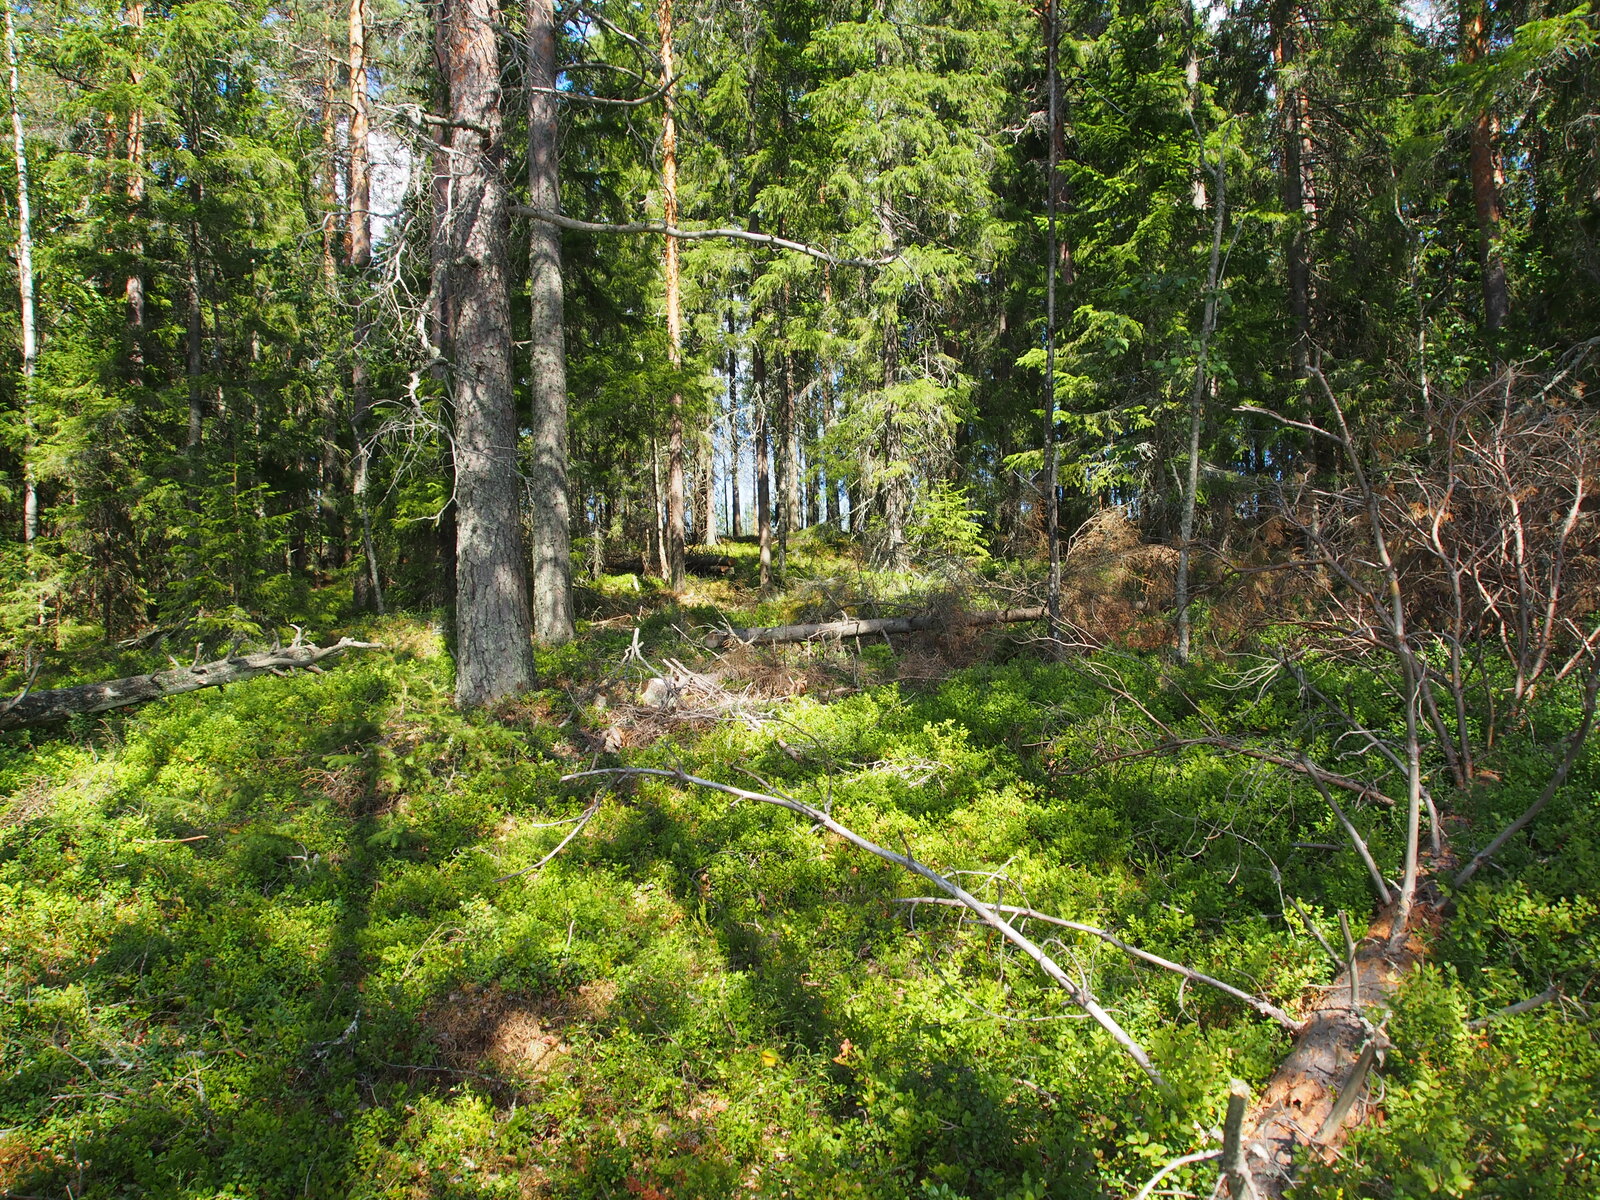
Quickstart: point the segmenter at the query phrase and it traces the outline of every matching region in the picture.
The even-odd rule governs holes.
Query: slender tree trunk
[[[888,570],[904,570],[909,564],[905,544],[905,526],[909,495],[909,474],[902,469],[903,445],[901,421],[889,397],[898,375],[899,343],[899,307],[897,299],[891,298],[885,308],[882,320],[882,385],[884,392],[884,418],[883,447],[885,474],[881,492],[885,526],[885,544],[882,554],[882,562]],[[897,252],[896,239],[886,202],[878,212],[886,256]]]
[[[685,485],[683,400],[681,392],[675,387],[670,399],[668,465],[666,505],[667,580],[672,591],[681,591],[685,582]],[[675,103],[669,86],[674,72],[671,0],[661,0],[659,11],[661,70],[665,92],[663,98],[662,173],[665,224],[675,228],[678,221]],[[675,370],[682,367],[682,327],[678,239],[669,235],[665,238],[664,265],[669,358]]]
[[[1501,250],[1500,225],[1503,209],[1501,197],[1497,122],[1492,112],[1486,108],[1475,114],[1470,134],[1469,171],[1478,236],[1485,328],[1491,334],[1500,331],[1509,314],[1510,304],[1507,278]],[[1466,65],[1479,61],[1487,50],[1489,42],[1489,0],[1473,0],[1462,9],[1461,56]]]
[[[728,407],[727,423],[729,451],[729,523],[732,536],[736,538],[742,533],[740,505],[740,431],[738,417],[738,360],[737,349],[730,339],[734,331],[734,319],[730,313],[728,320],[730,343],[727,357]]]
[[[1044,493],[1046,537],[1049,560],[1047,591],[1047,632],[1052,642],[1052,655],[1059,656],[1061,637],[1061,596],[1062,574],[1059,529],[1058,454],[1056,428],[1055,349],[1058,252],[1057,241],[1060,99],[1058,60],[1059,26],[1057,0],[1047,0],[1047,50],[1049,143],[1047,174],[1047,236],[1046,357],[1044,408]]]
[[[772,559],[771,486],[769,459],[767,377],[764,351],[758,343],[753,348],[752,371],[752,403],[754,414],[755,491],[756,518],[759,547],[759,586],[762,592],[770,590],[773,580]]]
[[[782,447],[780,465],[781,490],[779,504],[778,560],[777,576],[780,586],[787,578],[787,559],[789,535],[797,527],[800,517],[798,484],[799,462],[798,431],[793,354],[786,351],[783,358],[783,376],[778,431]]]
[[[17,262],[20,306],[22,363],[21,400],[23,420],[22,474],[23,478],[23,539],[30,572],[33,568],[34,546],[38,531],[38,504],[34,457],[35,432],[32,411],[32,395],[37,368],[38,334],[35,307],[35,286],[29,178],[23,114],[21,110],[17,37],[10,0],[6,0],[4,14],[9,98],[11,111],[17,185],[18,236],[17,243]]]
[[[348,42],[350,121],[348,143],[350,178],[348,237],[348,262],[358,288],[351,355],[352,403],[349,422],[353,445],[352,490],[361,530],[365,572],[358,574],[353,596],[358,609],[373,609],[381,614],[386,610],[373,534],[369,500],[370,456],[366,441],[366,420],[372,405],[367,353],[371,322],[362,281],[371,264],[370,173],[370,122],[365,40],[370,13],[369,0],[350,0]]]
[[[1274,7],[1271,16],[1274,63],[1277,69],[1278,107],[1282,153],[1282,190],[1284,211],[1291,219],[1285,244],[1288,302],[1291,321],[1291,360],[1296,376],[1304,375],[1310,362],[1311,330],[1311,272],[1309,258],[1309,228],[1315,213],[1315,200],[1308,197],[1307,185],[1309,130],[1303,126],[1308,110],[1302,86],[1296,78],[1296,41],[1292,24],[1296,12],[1293,4],[1283,0]]]
[[[817,458],[818,524],[828,524],[833,517],[838,515],[834,490],[837,482],[829,476],[822,450],[822,444],[834,422],[834,392],[831,366],[824,364],[824,376],[821,389],[820,410],[817,434]]]
[[[188,231],[189,251],[187,294],[186,371],[188,395],[188,417],[186,444],[191,489],[200,482],[200,454],[203,438],[204,403],[202,383],[203,359],[203,340],[202,281],[199,232],[196,219],[191,219]],[[190,183],[191,199],[197,208],[199,201],[198,183]],[[188,501],[192,508],[199,497],[192,490]]]
[[[1197,504],[1204,399],[1209,377],[1208,351],[1216,323],[1221,258],[1226,216],[1226,173],[1223,152],[1219,146],[1212,172],[1214,183],[1214,210],[1213,233],[1206,279],[1204,304],[1193,386],[1190,394],[1187,459],[1180,527],[1180,543],[1175,585],[1177,656],[1178,662],[1187,662],[1190,656],[1191,625],[1190,606],[1190,565]],[[1198,149],[1203,164],[1205,151],[1203,139]]]
[[[502,16],[495,0],[441,0],[439,20],[442,26],[443,76],[449,87],[449,207],[437,216],[445,222],[448,286],[447,316],[454,422],[456,537],[456,700],[463,706],[490,703],[530,687],[534,678],[525,561],[519,506],[509,286],[506,271],[509,225],[508,197],[501,171],[504,153],[497,27]]]
[[[570,491],[568,473],[568,406],[564,336],[563,262],[559,227],[537,220],[530,227],[531,401],[532,470],[531,475],[532,596],[534,636],[540,643],[554,645],[569,641],[575,633],[571,578]],[[529,0],[528,203],[543,210],[560,212],[559,159],[556,83],[556,14],[554,0]]]
[[[321,271],[324,283],[331,291],[337,288],[337,261],[336,246],[339,240],[339,217],[338,186],[340,154],[338,142],[338,101],[336,40],[330,28],[325,46],[320,112],[323,161],[317,173],[319,198],[322,210],[321,229],[322,252]]]
[[[126,193],[132,215],[142,203],[145,193],[143,159],[145,118],[143,107],[136,103],[129,113],[126,141],[127,180]],[[136,374],[141,372],[144,364],[143,339],[145,334],[146,300],[144,279],[136,266],[127,276],[124,287],[130,342],[130,363]],[[144,76],[142,64],[142,34],[145,26],[146,8],[144,0],[137,0],[125,9],[125,22],[133,32],[133,63],[130,69],[130,83],[135,92],[141,87]],[[143,241],[135,239],[129,247],[130,254],[137,260],[144,253]]]

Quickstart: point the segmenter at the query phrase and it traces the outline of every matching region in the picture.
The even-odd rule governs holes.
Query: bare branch
[[[994,908],[978,900],[954,882],[909,856],[885,849],[843,825],[824,812],[802,802],[712,781],[675,769],[634,767],[597,769],[562,776],[562,782],[601,777],[654,777],[717,791],[736,797],[787,809],[810,820],[869,853],[900,866],[931,883],[969,909],[1030,958],[1114,1039],[1163,1093],[1171,1094],[1171,1087],[1143,1050],[1108,1012],[1101,1007],[1084,985],[1070,977],[1045,951],[1002,918]]]
[[[996,904],[987,906],[998,912],[1037,920],[1097,937],[1135,958],[1178,974],[1191,981],[1215,988],[1245,1004],[1290,1032],[1298,1031],[1299,1023],[1278,1007],[1215,978],[1131,945],[1105,929],[1057,917],[1026,907]],[[900,904],[928,904],[952,907],[971,907],[963,902],[936,897],[913,897],[895,900]]]
[[[1531,1011],[1560,998],[1563,992],[1553,984],[1540,993],[1467,1022],[1467,1029],[1476,1030],[1485,1028],[1497,1020]]]
[[[769,234],[734,228],[718,228],[698,230],[684,229],[656,221],[616,224],[584,221],[547,210],[523,205],[512,205],[513,214],[556,225],[561,228],[579,232],[622,235],[660,235],[688,241],[722,239],[741,241],[804,254],[832,265],[870,268],[884,266],[896,261],[900,256],[892,255],[869,259],[838,256],[814,246]]]

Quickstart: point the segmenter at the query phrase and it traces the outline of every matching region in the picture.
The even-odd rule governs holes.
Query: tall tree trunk
[[[730,339],[734,331],[734,319],[731,312],[728,319],[730,342],[727,359],[728,401],[727,423],[729,451],[729,525],[732,536],[736,538],[742,533],[740,506],[740,431],[738,417],[738,358],[737,349]]]
[[[884,426],[883,437],[884,479],[880,489],[885,526],[885,543],[881,555],[882,564],[889,570],[904,570],[909,564],[905,543],[905,527],[909,496],[909,473],[902,469],[903,445],[901,422],[889,397],[898,375],[899,343],[899,307],[897,299],[889,298],[882,315],[882,385],[884,393]],[[885,201],[880,207],[879,217],[885,255],[897,253],[896,239],[888,207]]]
[[[753,347],[752,370],[752,403],[754,418],[755,490],[756,519],[759,547],[759,588],[764,592],[770,590],[773,581],[772,564],[771,487],[769,456],[767,378],[764,349],[757,342]]]
[[[338,190],[340,152],[338,142],[339,109],[336,65],[337,59],[334,32],[330,27],[325,45],[320,112],[322,152],[323,158],[316,176],[322,215],[320,226],[321,240],[321,273],[324,284],[332,291],[337,287],[337,244],[339,240],[339,213]]]
[[[142,203],[145,193],[143,161],[145,118],[143,108],[136,101],[129,114],[126,141],[127,180],[126,193],[132,216]],[[143,342],[146,318],[146,297],[144,279],[136,266],[125,279],[124,291],[130,342],[130,363],[136,374],[141,373],[144,363]],[[126,7],[124,20],[134,34],[133,60],[130,70],[130,83],[136,95],[144,78],[142,62],[142,34],[145,26],[146,8],[144,0],[137,0]],[[136,239],[129,246],[130,253],[136,260],[143,255],[143,241]]]
[[[1285,247],[1288,301],[1291,324],[1291,361],[1296,376],[1303,376],[1309,366],[1312,331],[1312,305],[1309,229],[1315,216],[1314,190],[1308,188],[1310,131],[1308,126],[1309,108],[1303,87],[1295,76],[1297,51],[1293,22],[1296,9],[1288,0],[1279,0],[1270,16],[1274,63],[1277,71],[1278,107],[1282,153],[1282,200],[1284,212],[1290,219]]]
[[[38,528],[38,505],[34,458],[34,428],[32,410],[32,395],[37,368],[38,340],[36,316],[30,190],[23,115],[21,110],[17,39],[11,3],[7,0],[4,7],[5,43],[17,182],[18,237],[17,257],[21,326],[22,367],[21,401],[23,416],[22,474],[23,478],[23,538],[30,571]]]
[[[444,221],[448,274],[447,321],[453,399],[456,519],[456,701],[463,706],[490,703],[532,686],[534,674],[524,552],[519,506],[509,287],[506,270],[510,210],[502,170],[504,151],[497,29],[501,16],[496,0],[440,0],[442,73],[449,89],[449,206],[435,218]]]
[[[1056,428],[1055,349],[1058,252],[1057,241],[1060,99],[1058,60],[1059,22],[1056,0],[1047,0],[1046,24],[1049,139],[1047,174],[1047,225],[1046,358],[1044,408],[1044,495],[1046,536],[1049,564],[1046,601],[1047,631],[1052,643],[1052,654],[1058,654],[1061,638],[1061,592],[1062,574],[1059,531],[1058,460]]]
[[[696,541],[710,548],[718,543],[718,524],[715,509],[716,487],[715,481],[716,453],[715,438],[717,422],[714,407],[707,418],[700,442],[698,480],[695,519]]]
[[[685,487],[683,404],[682,392],[675,387],[670,399],[666,510],[667,578],[672,591],[682,590],[685,580]],[[663,86],[662,174],[665,224],[674,228],[678,221],[675,105],[670,87],[674,70],[671,0],[661,0],[659,12],[660,52]],[[675,370],[682,368],[682,327],[678,239],[669,235],[665,238],[664,263],[669,358]]]
[[[188,397],[188,419],[185,445],[191,490],[188,501],[192,509],[198,500],[198,492],[194,490],[200,482],[200,454],[203,438],[204,403],[202,383],[203,351],[202,275],[200,253],[200,240],[197,218],[191,218],[188,229],[189,253],[187,291],[186,372]],[[198,182],[190,182],[191,201],[197,210],[200,198]]]
[[[777,578],[780,585],[787,579],[789,533],[798,527],[799,517],[798,474],[799,463],[794,364],[792,352],[785,352],[783,359],[783,373],[778,434],[782,446],[779,464],[780,487],[778,533],[778,555]]]
[[[371,266],[370,171],[370,120],[365,41],[370,12],[369,0],[350,0],[348,42],[350,124],[348,142],[350,169],[348,264],[359,284],[351,353],[352,401],[349,422],[353,445],[352,490],[361,530],[365,572],[357,576],[353,597],[359,610],[372,609],[382,614],[385,610],[380,571],[373,537],[369,498],[370,456],[366,441],[366,420],[372,406],[367,350],[372,325],[364,291],[359,282]]]
[[[1509,314],[1510,304],[1507,278],[1501,250],[1500,225],[1503,211],[1500,183],[1501,170],[1495,116],[1485,108],[1474,116],[1470,134],[1469,171],[1478,239],[1484,310],[1484,327],[1492,335],[1500,330]],[[1481,60],[1489,45],[1489,0],[1474,0],[1462,9],[1461,59],[1469,65]]]
[[[531,404],[532,467],[531,472],[532,599],[534,636],[541,644],[562,644],[574,636],[574,615],[571,582],[570,490],[568,472],[568,407],[564,334],[564,302],[560,229],[546,222],[534,221],[530,228]],[[553,212],[560,212],[559,159],[556,83],[556,14],[554,0],[529,0],[528,171],[529,204]]]
[[[1212,172],[1214,183],[1214,211],[1213,232],[1206,279],[1204,303],[1194,380],[1190,396],[1187,459],[1180,527],[1180,544],[1175,583],[1176,653],[1179,662],[1188,662],[1191,634],[1189,574],[1197,504],[1204,397],[1209,377],[1208,351],[1216,322],[1222,248],[1226,216],[1226,175],[1223,151],[1219,146]],[[1198,148],[1203,165],[1205,149],[1203,140]]]

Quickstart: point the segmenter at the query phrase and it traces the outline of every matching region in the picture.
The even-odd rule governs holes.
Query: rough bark
[[[1481,271],[1485,329],[1491,333],[1499,332],[1508,316],[1510,305],[1507,279],[1500,243],[1500,226],[1503,209],[1500,191],[1500,168],[1496,121],[1492,112],[1486,109],[1475,114],[1470,132],[1469,171],[1475,218],[1478,229],[1479,262]],[[1487,0],[1477,0],[1462,9],[1461,53],[1463,62],[1470,65],[1482,58],[1489,46],[1489,12]]]
[[[1355,1071],[1369,1042],[1380,1050],[1387,1044],[1377,1028],[1395,993],[1420,956],[1409,942],[1395,946],[1395,933],[1406,934],[1405,929],[1391,927],[1396,914],[1391,908],[1379,916],[1369,936],[1357,947],[1351,964],[1327,987],[1302,1023],[1295,1045],[1269,1081],[1246,1126],[1247,1162],[1257,1193],[1266,1200],[1279,1200],[1292,1184],[1294,1171],[1311,1158],[1328,1154],[1339,1143],[1350,1108],[1341,1099],[1366,1085],[1365,1072]],[[1432,910],[1414,909],[1416,917]]]
[[[1047,615],[1044,607],[1034,606],[983,612],[931,613],[889,618],[860,619],[712,632],[707,639],[707,644],[713,647],[736,644],[775,644],[887,634],[901,634],[951,628],[982,626],[1039,620]]]
[[[96,713],[202,689],[246,680],[265,673],[282,673],[295,669],[313,669],[318,662],[347,650],[380,648],[378,644],[342,639],[332,646],[298,645],[244,655],[237,655],[193,666],[97,683],[37,692],[26,691],[0,706],[0,730],[12,730],[65,720],[71,716]]]
[[[350,175],[348,238],[348,264],[358,281],[371,265],[370,166],[370,120],[365,42],[370,13],[369,0],[350,0],[348,37],[350,118],[348,144]],[[367,306],[358,289],[351,353],[351,410],[349,422],[353,445],[352,490],[361,530],[365,570],[356,578],[353,597],[358,609],[372,609],[381,614],[386,610],[373,535],[369,499],[370,458],[364,428],[372,405],[370,379],[366,357],[371,325]]]
[[[685,485],[683,400],[681,392],[675,388],[670,398],[666,510],[667,576],[670,589],[680,591],[684,584],[685,522]],[[664,225],[675,228],[678,224],[676,129],[675,105],[669,86],[674,70],[671,0],[661,0],[659,11],[660,53],[663,84],[662,181],[664,205]],[[678,239],[668,234],[664,240],[665,301],[669,359],[675,370],[682,367],[682,325]]]
[[[367,25],[370,19],[369,0],[350,0],[348,14],[349,123],[347,148],[349,168],[349,221],[347,229],[347,258],[352,267],[362,271],[370,262],[371,250],[370,197],[370,113],[365,43]]]
[[[1309,133],[1303,126],[1307,101],[1294,72],[1297,50],[1293,24],[1295,6],[1282,0],[1273,7],[1270,20],[1274,62],[1278,79],[1278,114],[1282,151],[1282,200],[1284,212],[1291,217],[1285,243],[1288,302],[1291,321],[1291,359],[1296,375],[1303,375],[1310,361],[1311,327],[1311,271],[1309,257],[1309,226],[1315,214],[1314,200],[1309,200],[1307,186]]]
[[[509,215],[503,172],[504,158],[499,55],[496,32],[501,16],[496,0],[444,0],[440,7],[442,64],[450,101],[449,204],[438,216],[445,224],[447,290],[446,305],[453,407],[456,522],[456,701],[463,706],[488,704],[531,686],[534,676],[526,572],[519,506],[509,289],[506,268]]]
[[[571,580],[570,505],[568,465],[568,435],[562,251],[559,228],[544,222],[534,222],[530,230],[531,416],[532,463],[529,484],[531,493],[532,615],[534,636],[542,645],[569,642],[575,632]],[[530,0],[528,32],[530,85],[528,92],[528,186],[531,205],[558,212],[560,205],[556,79],[556,14],[553,0]]]

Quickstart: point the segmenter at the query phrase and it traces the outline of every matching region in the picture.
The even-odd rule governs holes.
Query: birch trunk
[[[21,110],[17,39],[12,9],[8,1],[4,7],[5,43],[17,182],[18,228],[17,254],[22,344],[22,402],[24,431],[22,472],[23,476],[23,534],[26,554],[30,561],[38,529],[38,505],[33,453],[34,431],[31,400],[37,367],[38,341],[36,314],[30,191],[23,116]]]

